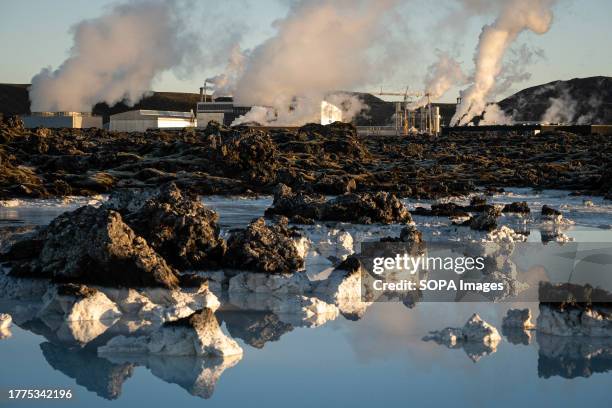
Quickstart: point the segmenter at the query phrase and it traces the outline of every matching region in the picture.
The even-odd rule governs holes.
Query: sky
[[[45,67],[57,68],[69,54],[72,43],[71,27],[84,19],[95,18],[117,2],[105,0],[22,0],[16,1],[0,0],[0,83],[30,83],[32,77]],[[515,47],[525,44],[544,51],[544,57],[537,59],[528,69],[532,78],[511,87],[502,97],[527,87],[552,81],[598,75],[612,76],[612,27],[609,22],[612,11],[612,0],[560,0],[555,7],[555,19],[551,31],[541,36],[523,32]],[[461,24],[461,29],[450,30],[442,21],[452,21],[451,4],[453,0],[441,0],[435,2],[412,0],[401,10],[396,29],[400,37],[405,36],[405,42],[396,45],[403,50],[391,73],[380,83],[364,84],[362,88],[351,91],[370,91],[382,88],[387,91],[397,91],[405,89],[420,90],[428,67],[435,59],[435,49],[450,51],[462,64],[465,71],[469,73],[474,69],[473,56],[482,26],[492,21],[494,16],[475,17]],[[205,30],[213,20],[215,30],[231,30],[239,27],[243,34],[240,41],[241,48],[252,48],[274,34],[273,22],[287,14],[289,0],[229,0],[224,2],[204,0],[192,2],[189,21],[202,33],[202,46],[205,50],[212,47],[210,43],[215,37]],[[152,89],[160,91],[197,92],[204,79],[223,71],[223,64],[206,59],[193,64],[187,72],[166,72],[155,79]],[[442,101],[454,101],[460,89],[452,88]]]

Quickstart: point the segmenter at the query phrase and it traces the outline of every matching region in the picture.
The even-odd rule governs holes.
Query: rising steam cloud
[[[249,106],[264,106],[276,112],[271,116],[262,109],[257,109],[257,118],[274,117],[275,123],[286,125],[302,124],[309,121],[317,121],[320,115],[321,102],[332,90],[353,89],[375,81],[379,67],[368,54],[385,33],[384,17],[396,4],[397,0],[340,0],[336,1],[314,0],[292,1],[287,17],[275,22],[276,34],[250,51],[243,53],[242,65],[238,67],[230,61],[228,72],[213,79],[223,82],[223,89],[227,91],[226,79],[233,80],[233,96],[237,104]],[[353,95],[346,94],[352,113],[359,102]],[[255,112],[245,120],[254,119]]]
[[[481,115],[487,106],[487,99],[495,88],[497,80],[503,69],[503,59],[508,49],[522,31],[529,30],[538,34],[544,34],[549,30],[553,19],[552,6],[556,0],[508,0],[503,2],[500,13],[493,23],[484,27],[481,33],[475,57],[475,64],[476,68],[473,83],[461,94],[462,101],[451,121],[451,125],[466,125],[476,116]],[[489,7],[496,2],[485,2],[478,0],[464,0],[466,7]]]
[[[428,68],[428,72],[425,78],[425,96],[424,96],[409,106],[412,109],[416,109],[426,105],[430,100],[434,101],[440,98],[452,87],[459,84],[465,83],[466,77],[461,68],[461,65],[447,53],[438,51],[437,54],[438,60]]]
[[[154,79],[162,72],[179,67],[184,63],[189,53],[194,53],[194,38],[183,30],[179,1],[145,0],[135,0],[128,3],[117,5],[101,17],[81,22],[73,28],[74,43],[69,56],[58,69],[45,68],[33,78],[30,93],[31,111],[90,111],[97,102],[105,102],[110,105],[124,100],[130,104],[137,102],[151,86]]]

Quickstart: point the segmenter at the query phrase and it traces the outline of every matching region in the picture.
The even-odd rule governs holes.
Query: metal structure
[[[372,92],[371,95],[388,96],[400,96],[403,100],[395,102],[395,129],[397,135],[406,135],[418,133],[428,133],[436,135],[440,133],[440,127],[441,119],[438,107],[431,105],[430,94],[421,92],[409,92],[407,87],[404,92],[383,92],[382,87],[380,92]],[[413,98],[423,98],[427,98],[427,104],[417,109],[411,109],[411,105],[414,104]]]
[[[109,130],[113,131],[134,132],[144,132],[148,129],[171,128],[176,128],[195,127],[197,124],[196,118],[193,112],[160,111],[154,110],[134,110],[115,114],[110,116],[109,126]]]

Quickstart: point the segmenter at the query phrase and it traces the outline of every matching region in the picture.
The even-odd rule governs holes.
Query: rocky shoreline
[[[371,193],[388,192],[400,197],[435,198],[477,192],[497,191],[505,187],[551,188],[612,197],[611,170],[612,140],[605,136],[584,136],[560,132],[552,132],[528,137],[517,134],[453,134],[439,137],[421,136],[413,138],[385,136],[359,136],[352,125],[338,123],[326,126],[309,124],[297,129],[272,129],[228,128],[213,122],[203,129],[176,131],[155,130],[142,133],[113,133],[99,129],[24,129],[19,119],[7,118],[0,126],[0,199],[24,197],[38,198],[107,193],[117,189],[155,187],[172,180],[180,187],[202,195],[272,194],[281,183],[298,193],[340,195],[349,192]]]

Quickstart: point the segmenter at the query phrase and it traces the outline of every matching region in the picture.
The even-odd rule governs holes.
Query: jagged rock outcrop
[[[283,215],[290,217],[298,215],[307,219],[326,221],[352,222],[365,224],[378,223],[388,224],[395,223],[411,223],[412,219],[408,210],[402,202],[394,195],[386,192],[368,193],[351,193],[338,196],[328,201],[322,196],[316,195],[308,195],[300,192],[295,193],[288,186],[280,185],[276,191],[273,204],[266,212],[266,216]]]
[[[497,217],[499,217],[499,212],[496,208],[492,208],[477,215],[472,217],[464,223],[472,229],[480,231],[491,231],[497,228]]]
[[[547,205],[544,205],[541,210],[541,215],[543,219],[551,221],[560,221],[562,218],[562,213],[559,211]]]
[[[120,214],[112,210],[90,206],[84,206],[74,211],[65,213],[59,216],[33,237],[18,242],[2,257],[6,260],[12,261],[12,275],[20,276],[46,277],[58,282],[91,283],[106,286],[125,286],[129,287],[158,286],[169,288],[177,287],[179,282],[176,271],[124,222]]]
[[[528,205],[525,201],[521,201],[523,202],[513,202],[504,206],[502,210],[503,213],[514,213],[525,214],[530,213],[530,209]]]
[[[184,356],[192,355],[197,356],[209,356],[222,357],[242,354],[242,350],[238,344],[222,332],[212,310],[206,308],[201,311],[187,317],[171,322],[167,322],[158,330],[149,335],[132,337],[120,336],[113,338],[105,345],[98,348],[98,353],[102,355],[106,354],[125,353],[132,354],[145,353],[165,355]]]
[[[225,251],[225,241],[219,237],[218,215],[203,204],[196,197],[182,191],[172,182],[154,191],[138,191],[132,190],[122,191],[112,194],[105,206],[118,211],[122,214],[124,221],[169,263],[177,269],[212,269],[219,266]]]
[[[300,237],[298,233],[289,229],[286,223],[266,225],[264,218],[255,219],[246,229],[234,231],[227,240],[227,252],[224,262],[227,267],[237,269],[269,274],[287,274],[295,272],[304,267],[304,260],[294,241]]]

